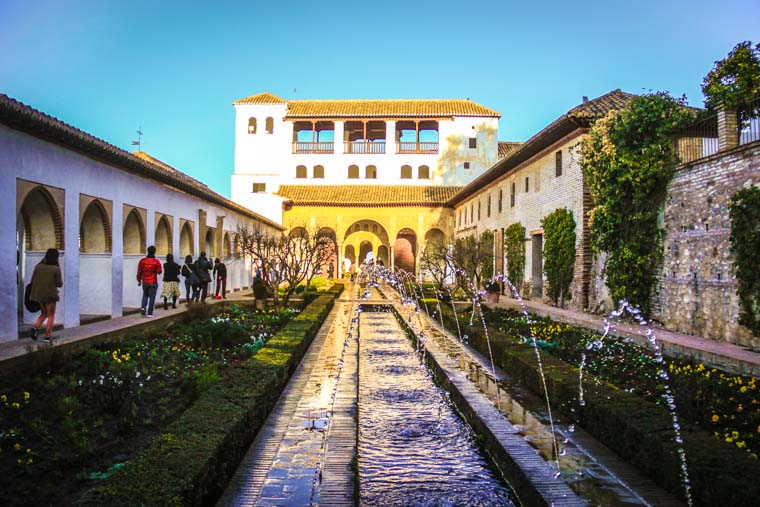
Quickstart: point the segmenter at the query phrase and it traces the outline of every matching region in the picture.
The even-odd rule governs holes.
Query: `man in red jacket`
[[[158,283],[158,275],[162,273],[162,268],[161,263],[155,258],[156,246],[149,246],[147,250],[147,256],[139,261],[137,272],[137,280],[138,286],[142,286],[143,292],[141,307],[141,314],[149,318],[153,317],[154,306]]]

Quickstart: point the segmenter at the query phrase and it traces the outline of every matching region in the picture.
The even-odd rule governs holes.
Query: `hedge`
[[[664,407],[602,381],[584,372],[584,407],[578,404],[579,378],[578,369],[551,355],[540,352],[549,397],[553,407],[563,411],[566,417],[571,417],[588,432],[663,487],[677,495],[684,496],[680,473],[680,466],[670,412]],[[681,432],[683,438],[694,505],[756,505],[760,494],[760,463],[749,458],[747,454],[722,442],[706,431],[682,425]],[[532,346],[517,341],[489,326],[488,336],[495,363],[516,381],[543,397],[544,391],[535,351]],[[480,322],[473,326],[460,322],[460,326],[467,329],[470,344],[484,354],[489,354],[484,332]],[[457,329],[451,311],[444,311],[444,321],[448,329]]]
[[[280,395],[292,372],[297,366],[333,305],[337,290],[318,297],[278,333],[252,358],[227,370],[222,380],[205,392],[187,411],[152,442],[150,447],[142,452],[111,476],[86,492],[78,502],[85,506],[107,505],[111,507],[142,505],[206,505],[214,502],[222,492]]]

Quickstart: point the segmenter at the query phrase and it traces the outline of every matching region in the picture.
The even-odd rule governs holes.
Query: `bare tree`
[[[436,289],[440,294],[451,279],[456,270],[453,255],[453,250],[447,245],[437,241],[428,243],[424,249],[420,258],[420,266],[433,280],[436,286]]]
[[[331,243],[329,237],[315,233],[304,227],[294,227],[288,235],[264,229],[259,224],[251,228],[244,226],[237,227],[240,240],[240,256],[249,257],[262,271],[262,280],[273,297],[274,306],[278,309],[286,305],[300,283],[310,281],[317,269],[329,256]],[[280,299],[280,288],[284,291]]]

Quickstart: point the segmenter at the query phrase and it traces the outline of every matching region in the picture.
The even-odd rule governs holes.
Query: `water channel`
[[[372,311],[360,312],[359,331],[359,436],[358,455],[361,503],[368,506],[379,505],[475,506],[516,505],[512,492],[501,481],[477,446],[474,434],[449,403],[445,392],[434,384],[427,368],[422,364],[409,340],[392,313]]]

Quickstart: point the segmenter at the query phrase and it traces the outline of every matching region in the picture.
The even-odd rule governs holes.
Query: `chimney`
[[[582,96],[582,102],[584,103],[588,102],[588,97],[586,96]]]

